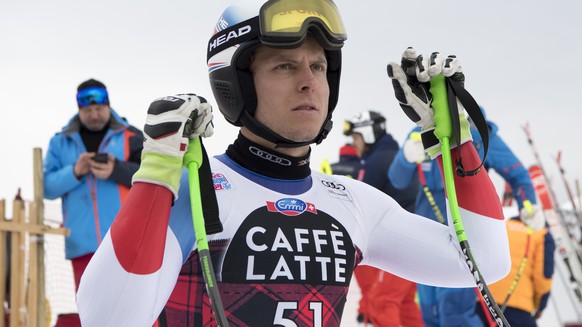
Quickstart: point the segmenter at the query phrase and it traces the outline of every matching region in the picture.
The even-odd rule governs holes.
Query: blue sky
[[[413,45],[421,54],[437,51],[458,56],[465,70],[467,88],[498,125],[500,134],[527,166],[536,163],[521,126],[529,122],[539,153],[562,203],[568,200],[554,158],[561,149],[563,163],[571,188],[575,191],[575,180],[582,177],[582,158],[577,133],[582,116],[578,94],[582,88],[582,66],[580,62],[582,21],[578,16],[582,9],[582,3],[575,1],[506,1],[496,0],[478,3],[466,1],[370,1],[336,0],[349,34],[343,53],[343,70],[339,102],[334,115],[335,127],[326,141],[313,149],[312,165],[316,170],[323,159],[336,160],[338,149],[347,140],[341,133],[342,120],[360,111],[372,108],[388,116],[388,129],[400,143],[413,125],[402,112],[395,99],[385,68],[388,61],[399,61],[402,50]],[[0,141],[3,154],[0,163],[0,198],[12,199],[18,187],[22,187],[25,198],[32,199],[32,148],[41,147],[45,153],[50,138],[76,112],[75,91],[78,84],[89,78],[99,79],[107,85],[113,108],[139,128],[143,126],[148,105],[155,97],[183,92],[194,92],[212,99],[207,76],[205,47],[213,26],[225,6],[232,2],[224,0],[204,1],[112,1],[89,2],[68,0],[42,1],[3,1],[0,5],[0,109],[4,116],[0,123]],[[206,142],[210,154],[221,154],[239,130],[228,124],[216,110],[216,134]],[[494,176],[494,182],[502,187],[500,179]]]

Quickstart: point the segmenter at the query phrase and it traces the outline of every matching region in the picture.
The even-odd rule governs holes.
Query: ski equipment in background
[[[534,155],[536,161],[536,165],[539,169],[544,179],[545,188],[549,197],[547,201],[550,201],[552,204],[552,208],[557,212],[560,217],[561,221],[565,224],[567,219],[564,216],[552,186],[544,168],[542,164],[541,159],[532,138],[531,131],[528,122],[523,128],[526,135],[528,143]]]
[[[578,211],[576,202],[574,198],[574,196],[571,190],[567,179],[565,173],[565,171],[561,163],[561,151],[558,151],[558,154],[556,158],[556,162],[558,166],[564,185],[571,203],[573,212],[579,223],[581,219],[580,211]]]
[[[504,191],[502,197],[501,203],[503,207],[511,207],[513,203],[513,194],[512,189],[510,184],[506,182],[505,184]]]
[[[438,220],[442,224],[446,224],[446,220],[437,205],[432,193],[427,185],[426,179],[423,171],[421,162],[416,162],[417,170],[420,182],[424,193],[434,213]],[[421,134],[418,132],[414,132],[410,134],[409,138],[413,140],[421,140]]]
[[[557,217],[556,211],[553,206],[548,190],[546,181],[543,174],[541,167],[534,165],[529,168],[529,171],[534,188],[539,199],[551,234],[554,238],[559,256],[567,269],[569,285],[576,298],[577,302],[575,306],[579,310],[578,315],[582,315],[582,286],[574,271],[570,260],[571,256],[576,255],[580,264],[580,256],[576,248],[578,244],[572,239],[572,235],[569,232],[567,226],[563,226]]]

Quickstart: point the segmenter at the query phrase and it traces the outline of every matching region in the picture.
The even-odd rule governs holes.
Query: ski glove
[[[403,154],[405,159],[410,163],[416,164],[422,162],[426,159],[426,155],[424,149],[421,139],[420,133],[414,131],[406,141],[403,147]]]
[[[520,210],[520,219],[534,231],[540,230],[545,227],[545,219],[542,211],[538,205],[531,205],[530,208],[525,207]]]
[[[183,167],[183,157],[188,148],[189,140],[200,136],[209,137],[213,135],[212,109],[205,99],[194,94],[179,94],[174,96],[168,96],[156,99],[150,104],[144,128],[145,139],[140,167],[133,177],[132,182],[146,182],[161,185],[172,191],[175,201],[178,197],[178,189]]]
[[[465,78],[460,64],[456,56],[450,55],[446,58],[438,52],[433,52],[429,58],[422,55],[416,55],[416,51],[409,47],[404,51],[400,65],[391,61],[387,67],[388,76],[391,78],[396,97],[406,115],[421,128],[423,143],[426,153],[433,159],[440,154],[440,144],[436,138],[428,136],[427,133],[434,133],[435,125],[433,118],[434,112],[432,105],[432,96],[430,92],[430,78],[437,75],[442,74],[446,77],[454,79],[463,83]],[[472,140],[468,123],[463,106],[457,100],[461,130],[461,144]],[[451,147],[456,146],[459,142],[451,138]]]

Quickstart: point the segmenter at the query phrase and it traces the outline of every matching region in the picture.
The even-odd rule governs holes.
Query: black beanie
[[[77,90],[78,92],[84,89],[94,87],[98,87],[102,88],[106,90],[106,86],[101,82],[97,80],[93,79],[89,79],[89,80],[83,82],[78,86]]]

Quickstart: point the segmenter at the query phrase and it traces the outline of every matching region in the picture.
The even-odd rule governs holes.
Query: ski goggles
[[[108,93],[106,89],[99,87],[93,87],[87,88],[82,90],[77,93],[77,101],[79,108],[89,106],[93,104],[109,104]]]
[[[296,47],[305,39],[308,29],[312,26],[318,27],[323,37],[318,37],[318,40],[324,48],[331,49],[338,49],[342,47],[347,36],[340,14],[332,0],[269,0],[261,7],[259,17],[261,42],[266,45],[274,47]]]

